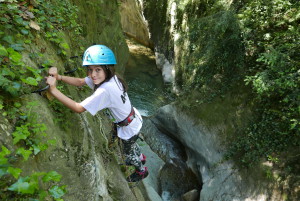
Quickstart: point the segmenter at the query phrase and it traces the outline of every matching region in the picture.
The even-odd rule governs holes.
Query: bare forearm
[[[79,113],[84,112],[85,110],[85,108],[83,107],[78,103],[74,101],[68,97],[66,96],[62,93],[55,87],[50,87],[50,92],[53,96],[67,107],[73,111]]]
[[[68,84],[75,86],[82,86],[86,84],[84,78],[69,77],[69,76],[58,75],[58,79]]]

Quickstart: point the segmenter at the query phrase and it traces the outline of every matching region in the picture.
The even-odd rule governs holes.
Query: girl
[[[140,153],[140,149],[136,142],[140,130],[142,126],[142,118],[138,111],[132,106],[127,93],[127,88],[123,80],[114,74],[114,65],[117,63],[113,52],[107,47],[103,45],[93,45],[86,50],[83,57],[83,66],[87,68],[87,72],[88,76],[84,78],[78,78],[59,75],[56,67],[51,67],[49,70],[49,77],[47,77],[47,84],[49,84],[49,89],[50,93],[67,107],[75,112],[80,113],[86,111],[94,115],[100,110],[107,109],[110,117],[114,122],[117,132],[118,137],[121,138],[126,161],[125,160],[126,165],[132,165],[135,167],[136,171],[127,178],[127,181],[132,182],[140,181],[142,179],[148,176],[148,172],[147,167],[143,167],[146,157]],[[56,88],[56,80],[60,80],[66,83],[76,86],[81,86],[87,84],[90,88],[94,90],[93,94],[80,103],[78,103],[67,97]]]

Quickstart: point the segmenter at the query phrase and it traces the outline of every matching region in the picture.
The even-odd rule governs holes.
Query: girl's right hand
[[[51,89],[56,87],[56,80],[53,76],[49,75],[51,76],[46,77],[46,82],[50,87],[50,91]]]
[[[55,77],[57,81],[58,79],[58,73],[56,72],[58,72],[56,67],[53,67],[49,68],[48,72],[49,76]]]

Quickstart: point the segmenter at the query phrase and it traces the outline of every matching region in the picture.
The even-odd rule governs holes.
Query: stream
[[[128,94],[133,105],[135,107],[138,109],[142,116],[150,116],[154,114],[157,109],[171,102],[172,98],[168,91],[169,86],[164,83],[162,74],[156,65],[154,52],[151,49],[137,43],[129,39],[126,40],[130,53],[129,59],[124,75],[124,77],[129,87]]]

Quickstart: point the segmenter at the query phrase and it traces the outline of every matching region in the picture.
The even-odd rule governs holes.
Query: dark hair
[[[114,65],[100,65],[100,67],[104,70],[105,76],[105,80],[99,84],[94,86],[96,87],[93,89],[95,90],[105,82],[109,81],[110,79],[116,75],[117,79],[116,81],[118,81],[122,84],[123,88],[123,91],[126,92],[127,92],[128,88],[127,84],[126,84],[125,80],[115,73],[115,70]]]

